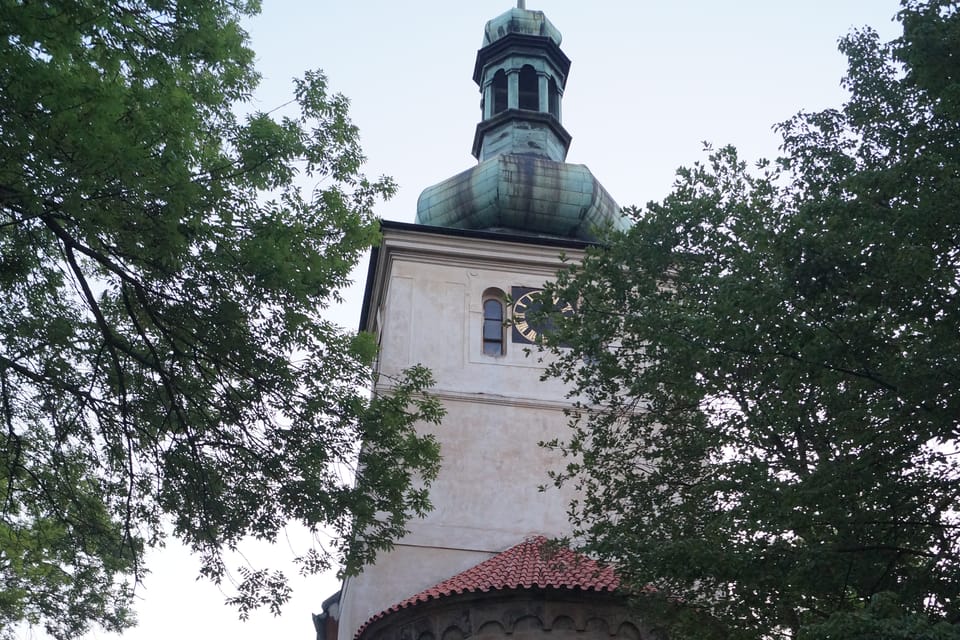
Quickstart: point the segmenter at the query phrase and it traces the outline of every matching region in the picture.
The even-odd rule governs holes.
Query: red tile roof
[[[357,630],[355,638],[359,636],[369,624],[393,612],[424,602],[456,594],[534,588],[575,589],[600,592],[615,592],[619,586],[619,579],[611,567],[601,565],[590,558],[564,547],[553,547],[544,536],[536,536],[526,540],[473,567],[412,596],[373,616]]]

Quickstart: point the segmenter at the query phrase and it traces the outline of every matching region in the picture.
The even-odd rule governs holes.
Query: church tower
[[[456,640],[475,635],[482,639],[508,633],[540,637],[545,634],[574,638],[638,638],[642,635],[626,616],[612,572],[566,550],[553,562],[540,553],[547,539],[570,533],[566,514],[572,490],[538,490],[561,460],[537,443],[566,435],[565,390],[560,381],[541,381],[542,364],[526,353],[538,330],[522,316],[534,293],[562,267],[561,255],[576,261],[601,229],[625,227],[618,206],[585,166],[565,163],[571,137],[562,124],[562,102],[571,63],[560,48],[561,35],[542,12],[526,10],[522,4],[487,22],[473,75],[482,95],[482,112],[472,145],[478,164],[422,192],[414,224],[383,221],[383,241],[371,256],[360,329],[374,333],[380,344],[380,381],[418,362],[431,369],[437,382],[432,393],[446,405],[446,418],[434,432],[441,445],[442,469],[430,492],[434,511],[409,525],[409,534],[358,576],[346,579],[341,593],[328,600],[315,620],[321,640]]]

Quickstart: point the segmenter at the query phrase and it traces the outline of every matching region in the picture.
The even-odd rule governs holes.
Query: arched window
[[[531,65],[526,65],[521,68],[519,76],[519,109],[539,111],[539,83],[537,73]]]
[[[508,100],[507,97],[507,78],[504,70],[500,70],[495,73],[492,84],[493,92],[493,114],[499,113],[507,109]]]
[[[505,345],[504,304],[500,297],[485,296],[483,303],[483,325],[482,329],[483,337],[482,342],[484,355],[501,356],[505,354]]]
[[[555,79],[551,77],[548,84],[548,97],[549,113],[559,119],[560,115],[559,110],[559,91]]]

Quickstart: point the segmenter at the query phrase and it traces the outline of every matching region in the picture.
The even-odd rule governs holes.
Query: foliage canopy
[[[955,1],[907,0],[899,12],[903,37],[885,45],[870,28],[852,32],[839,45],[849,59],[848,102],[840,109],[800,114],[777,127],[783,136],[782,158],[748,168],[731,147],[709,152],[709,160],[681,170],[667,199],[632,211],[637,223],[558,278],[555,295],[579,302],[580,314],[560,326],[551,374],[570,381],[576,401],[570,439],[558,445],[570,456],[556,481],[573,483],[583,491],[571,510],[575,527],[591,550],[616,563],[628,584],[656,586],[657,595],[641,598],[638,605],[675,638],[960,638],[960,521],[957,510],[960,487],[960,199],[960,12]]]
[[[134,622],[129,608],[133,589],[144,574],[143,552],[172,532],[201,556],[203,573],[218,582],[228,576],[223,554],[247,536],[273,541],[288,521],[338,533],[334,547],[318,545],[298,558],[304,571],[319,571],[338,559],[351,571],[403,532],[406,519],[429,508],[425,491],[439,464],[436,444],[412,430],[415,420],[438,421],[439,405],[420,393],[430,385],[429,374],[417,368],[396,381],[392,397],[366,398],[375,346],[367,336],[353,336],[322,318],[362,252],[378,238],[372,206],[394,190],[389,179],[367,180],[360,172],[363,158],[344,97],[328,92],[323,74],[310,71],[294,86],[299,114],[280,119],[265,113],[236,116],[258,82],[240,19],[259,10],[256,2],[237,0],[99,0],[23,2],[0,1],[0,583],[0,637],[9,637],[17,620],[42,624],[57,638],[78,637],[92,622],[117,631]],[[280,606],[288,591],[282,574],[262,568],[245,568],[234,601],[243,613],[258,605]],[[296,178],[319,184],[310,194],[300,191]],[[351,482],[361,436],[360,477]]]

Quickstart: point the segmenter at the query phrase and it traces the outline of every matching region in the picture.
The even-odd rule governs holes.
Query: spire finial
[[[518,8],[521,9],[526,9],[525,4],[525,0],[518,0],[517,5]]]

